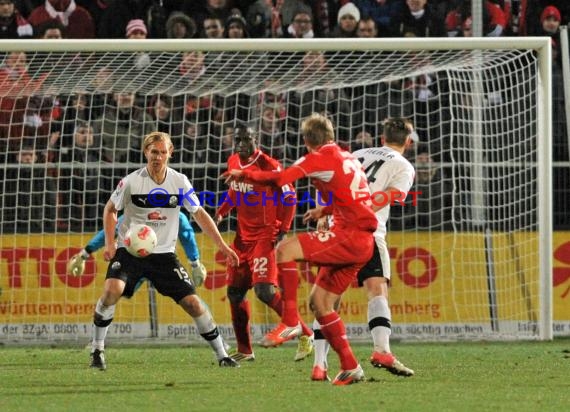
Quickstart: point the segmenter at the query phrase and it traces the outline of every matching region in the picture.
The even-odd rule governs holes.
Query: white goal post
[[[0,332],[3,343],[84,342],[90,335],[93,306],[102,290],[106,264],[96,251],[88,262],[84,277],[66,276],[65,264],[101,227],[102,207],[121,176],[141,165],[140,140],[147,131],[159,129],[171,133],[177,150],[171,165],[187,174],[212,214],[224,188],[218,177],[225,169],[225,160],[232,149],[232,132],[239,123],[255,127],[262,148],[289,166],[304,153],[298,127],[303,117],[314,111],[327,113],[333,121],[339,142],[353,149],[364,144],[380,144],[381,122],[388,116],[408,116],[416,126],[417,143],[407,155],[417,168],[417,201],[393,207],[388,236],[393,272],[390,300],[394,338],[409,340],[553,339],[552,256],[551,48],[549,37],[431,39],[194,40],[109,41],[105,40],[40,40],[0,41],[0,173],[2,177],[2,215],[0,222]],[[120,301],[108,340],[179,342],[199,340],[199,335],[183,311],[151,290]],[[210,274],[200,293],[228,339],[233,339],[229,306],[225,297],[225,266],[207,237],[197,234],[201,257]],[[368,341],[365,292],[355,287],[346,292],[340,309],[350,339]],[[278,320],[251,292],[253,332],[258,338]],[[316,269],[300,265],[299,309],[307,322],[312,321],[306,301]],[[235,216],[221,226],[228,241],[232,240]],[[88,151],[77,134],[94,135]],[[299,193],[312,193],[308,182],[300,182]],[[293,230],[308,230],[296,219]],[[297,215],[302,215],[307,203],[298,205]],[[178,254],[187,263],[181,247]]]

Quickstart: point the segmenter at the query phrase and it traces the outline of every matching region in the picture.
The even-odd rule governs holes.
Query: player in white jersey
[[[384,123],[384,129],[382,137],[382,147],[361,149],[352,154],[361,162],[366,174],[372,195],[372,208],[376,215],[378,223],[374,236],[376,246],[372,258],[358,273],[358,284],[366,288],[368,300],[368,324],[374,341],[374,350],[370,359],[373,366],[386,369],[394,374],[402,376],[412,376],[415,372],[399,362],[391,352],[389,342],[391,331],[391,312],[388,303],[388,288],[391,274],[388,248],[385,240],[387,223],[391,204],[403,203],[413,183],[415,172],[413,166],[402,154],[411,143],[412,123],[405,118],[387,118]],[[320,339],[320,325],[314,321],[315,337],[315,360],[312,376],[313,380],[327,380],[326,370],[327,366],[326,357],[328,349],[325,341]]]
[[[108,328],[113,319],[116,304],[122,296],[131,297],[137,283],[143,277],[152,282],[158,292],[173,299],[193,318],[198,330],[214,351],[220,366],[239,366],[226,352],[225,345],[209,310],[197,295],[195,287],[174,252],[178,234],[179,210],[182,205],[187,209],[204,232],[213,239],[216,245],[226,256],[232,265],[237,265],[239,260],[234,251],[225,243],[212,219],[201,206],[187,177],[166,166],[174,150],[169,134],[153,131],[145,137],[142,147],[148,164],[121,180],[105,206],[103,215],[105,238],[104,258],[109,262],[103,293],[95,305],[91,360],[91,367],[105,370],[104,343]],[[132,224],[145,224],[151,226],[157,234],[158,242],[154,252],[149,257],[137,258],[128,253],[124,244],[124,236]],[[118,246],[115,240],[115,229],[117,222],[117,212],[123,210],[124,219],[118,230]]]

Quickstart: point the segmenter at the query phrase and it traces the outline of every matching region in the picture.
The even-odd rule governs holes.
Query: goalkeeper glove
[[[67,265],[67,273],[68,273],[74,276],[79,276],[83,275],[85,268],[85,260],[82,253],[80,252],[71,257]]]
[[[194,285],[197,287],[201,286],[204,282],[207,276],[207,271],[204,265],[198,260],[195,260],[197,261],[191,262],[192,268],[192,277]]]

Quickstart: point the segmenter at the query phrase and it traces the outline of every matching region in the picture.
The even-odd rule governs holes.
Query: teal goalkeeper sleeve
[[[178,237],[189,260],[193,262],[200,258],[198,246],[196,241],[195,234],[194,230],[188,218],[182,211],[179,215],[179,230]]]
[[[90,254],[91,254],[104,247],[105,243],[105,237],[104,230],[101,230],[89,240],[85,248],[85,251]],[[123,220],[123,214],[118,219],[115,231],[115,236],[119,226]]]
[[[187,216],[183,213],[179,213],[179,233],[178,237],[188,258],[192,262],[198,260],[200,256],[193,228]],[[101,230],[92,238],[88,242],[85,248],[87,253],[91,254],[104,247],[105,239],[104,231]],[[117,227],[120,225],[123,219],[123,214],[118,219]]]

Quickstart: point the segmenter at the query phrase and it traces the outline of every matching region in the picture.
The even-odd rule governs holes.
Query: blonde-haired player
[[[195,287],[175,253],[178,231],[180,206],[184,206],[191,214],[200,227],[226,256],[233,266],[239,263],[238,257],[222,238],[213,220],[201,206],[187,177],[167,166],[174,149],[169,134],[154,131],[144,137],[143,150],[147,165],[133,172],[121,180],[105,206],[103,216],[105,239],[104,258],[109,261],[103,293],[95,305],[91,358],[91,367],[105,370],[106,366],[104,351],[104,343],[108,328],[113,319],[116,305],[122,296],[130,297],[139,281],[143,277],[152,282],[158,292],[173,299],[192,317],[200,334],[210,345],[214,351],[220,366],[240,366],[228,356],[223,340],[209,310],[197,295]],[[146,224],[154,229],[158,238],[158,245],[150,256],[141,258],[130,255],[125,248],[124,237],[131,224]],[[117,212],[123,210],[124,220],[118,228],[118,248],[115,239]]]

